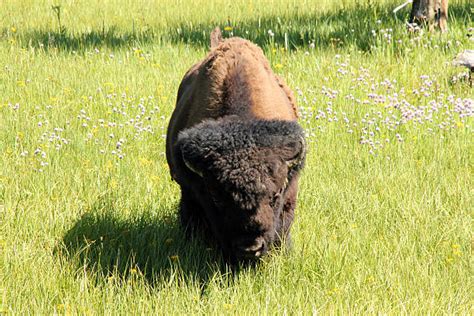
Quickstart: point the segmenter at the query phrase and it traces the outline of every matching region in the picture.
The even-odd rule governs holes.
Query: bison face
[[[296,189],[289,185],[296,181],[297,174],[303,165],[305,154],[305,144],[302,130],[295,122],[279,121],[254,121],[248,122],[219,120],[205,122],[183,132],[179,135],[178,148],[181,153],[185,174],[180,184],[190,189],[194,198],[203,209],[206,222],[227,255],[239,259],[246,259],[259,257],[268,251],[270,245],[284,237],[289,227],[292,216],[284,216],[284,204],[289,194],[296,195]]]

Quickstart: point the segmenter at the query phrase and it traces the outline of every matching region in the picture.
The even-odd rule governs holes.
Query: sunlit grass
[[[50,3],[8,1],[0,3],[0,92],[0,313],[182,314],[325,313],[472,313],[472,265],[473,145],[472,138],[473,92],[465,80],[453,82],[452,77],[466,72],[449,64],[457,53],[474,45],[465,35],[472,24],[472,5],[467,1],[451,1],[450,34],[408,34],[403,24],[407,11],[395,18],[391,12],[396,3],[383,1],[321,1],[316,5],[309,1],[191,1],[123,2],[118,0],[105,3],[61,2],[61,29]],[[216,250],[199,240],[187,241],[178,227],[179,188],[170,179],[164,152],[166,129],[181,78],[187,69],[206,54],[209,32],[219,24],[227,37],[232,34],[249,38],[262,46],[274,70],[284,78],[296,93],[309,146],[307,164],[301,180],[297,214],[292,231],[294,247],[290,253],[273,253],[257,266],[234,273],[222,263]]]

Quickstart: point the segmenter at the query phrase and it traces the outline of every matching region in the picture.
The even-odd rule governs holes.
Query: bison
[[[207,57],[190,68],[179,86],[176,106],[170,120],[167,132],[166,154],[172,178],[181,186],[181,199],[179,208],[180,222],[188,234],[198,230],[203,231],[217,242],[226,258],[232,261],[251,261],[264,255],[271,246],[287,245],[290,239],[289,233],[296,204],[298,176],[304,164],[306,154],[304,132],[297,122],[297,113],[295,100],[291,91],[282,80],[273,73],[261,49],[249,41],[235,37],[223,40],[217,28],[211,35],[211,49]]]

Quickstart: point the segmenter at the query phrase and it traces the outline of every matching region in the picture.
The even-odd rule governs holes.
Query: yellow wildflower
[[[226,31],[231,31],[234,29],[230,26],[225,26],[224,29]]]
[[[151,182],[154,183],[158,183],[160,179],[160,177],[155,175],[154,175],[150,177]]]
[[[327,294],[330,295],[336,295],[340,293],[340,289],[339,289],[336,287],[335,287],[332,289],[327,291]]]
[[[461,250],[460,249],[460,245],[458,244],[453,244],[452,247],[452,252],[454,256],[460,257],[462,254]]]
[[[10,30],[11,30],[12,33],[16,33],[17,30],[13,25]]]
[[[118,183],[116,179],[114,178],[112,178],[111,182],[110,180],[110,185],[112,189],[116,189],[118,185]]]
[[[108,160],[105,165],[105,170],[108,172],[112,170],[113,168],[113,164],[111,160]]]
[[[86,159],[84,160],[83,160],[82,164],[83,168],[89,168],[90,166],[90,160]]]
[[[282,69],[283,67],[284,66],[280,63],[279,63],[275,65],[275,69]]]
[[[141,157],[139,158],[139,162],[142,166],[146,166],[152,164],[152,161],[147,159],[143,157]]]
[[[179,256],[177,255],[173,255],[169,257],[172,261],[178,261],[179,260]]]

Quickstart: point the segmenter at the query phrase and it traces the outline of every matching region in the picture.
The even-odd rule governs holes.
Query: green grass
[[[408,34],[404,26],[409,11],[400,11],[397,18],[390,12],[400,1],[319,1],[211,1],[114,1],[105,2],[61,1],[61,26],[49,1],[4,1],[0,3],[0,181],[0,314],[256,314],[364,313],[469,314],[473,312],[472,252],[473,174],[473,91],[465,80],[451,81],[464,70],[449,65],[456,53],[474,46],[466,35],[472,24],[474,5],[468,0],[450,1],[450,34]],[[216,26],[233,28],[223,32],[249,38],[260,45],[274,68],[296,92],[301,113],[301,123],[308,133],[309,152],[300,185],[299,202],[293,227],[294,249],[289,253],[273,252],[256,267],[233,272],[221,262],[218,251],[198,240],[186,241],[176,220],[180,188],[171,181],[164,153],[164,137],[180,80],[187,69],[206,54],[209,32]]]

